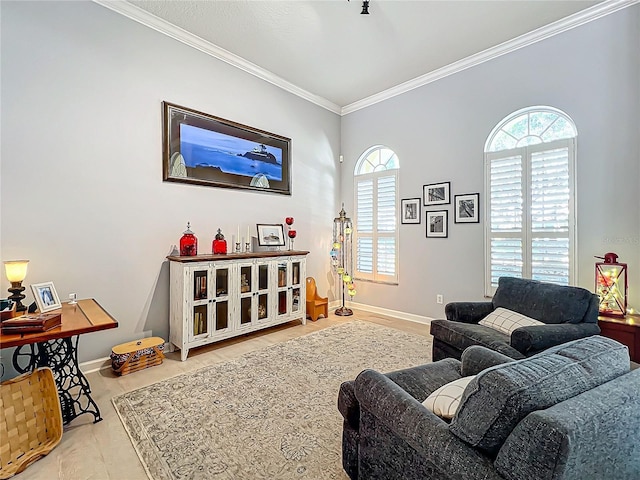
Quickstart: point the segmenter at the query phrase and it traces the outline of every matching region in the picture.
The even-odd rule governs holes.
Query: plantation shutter
[[[489,199],[487,203],[488,233],[489,242],[487,256],[487,295],[493,295],[500,276],[526,278],[565,285],[572,283],[571,264],[574,229],[573,215],[574,203],[572,183],[573,173],[571,160],[574,154],[574,139],[568,139],[486,154],[487,162]]]
[[[523,219],[523,190],[522,186],[523,168],[521,153],[505,156],[492,156],[490,163],[490,198],[489,202],[490,210],[489,214],[491,233],[489,273],[491,287],[497,287],[499,276],[509,276],[523,278],[523,246],[524,242]]]
[[[378,275],[395,276],[396,268],[396,213],[397,209],[396,200],[396,174],[377,178],[377,231],[378,235],[377,242],[377,271]]]
[[[356,241],[356,271],[364,274],[373,276],[373,262],[374,254],[373,247],[374,187],[373,178],[356,179],[356,230],[357,234]]]
[[[567,285],[569,284],[569,263],[570,197],[569,150],[568,145],[564,147],[531,152],[531,230],[532,234],[531,259],[531,279]],[[545,144],[536,147],[547,147]]]

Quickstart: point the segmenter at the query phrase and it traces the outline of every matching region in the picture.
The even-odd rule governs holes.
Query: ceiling
[[[361,15],[362,0],[222,1],[129,0],[115,9],[111,2],[94,0],[99,3],[173,36],[199,48],[339,113],[406,85],[449,74],[579,24],[607,13],[620,4],[636,3],[630,0],[588,1],[577,0],[563,1],[538,0],[532,1],[438,1],[370,0],[370,15]]]

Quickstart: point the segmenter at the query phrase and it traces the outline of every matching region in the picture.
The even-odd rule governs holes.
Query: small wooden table
[[[623,318],[619,318],[600,316],[598,318],[598,324],[601,330],[601,335],[605,336],[626,345],[629,349],[630,357],[633,362],[640,363],[640,315],[628,315]]]
[[[94,423],[102,420],[98,406],[90,395],[91,390],[88,381],[79,369],[77,357],[77,347],[79,335],[118,327],[118,322],[93,299],[84,299],[74,304],[64,303],[61,309],[52,311],[51,313],[61,312],[62,322],[60,326],[45,332],[22,334],[0,334],[0,348],[18,347],[13,354],[13,367],[20,373],[28,372],[40,367],[47,366],[53,370],[61,403],[63,420],[65,425],[84,413],[91,413],[94,417]]]

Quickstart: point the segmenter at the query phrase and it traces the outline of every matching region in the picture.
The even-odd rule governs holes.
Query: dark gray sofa
[[[526,279],[507,277],[501,277],[496,291],[491,301],[483,302],[455,302],[447,304],[445,308],[446,319],[438,319],[431,322],[430,333],[434,336],[432,356],[433,361],[448,358],[460,359],[463,351],[469,346],[480,345],[497,351],[515,359],[520,359],[531,356],[550,347],[580,338],[599,334],[600,330],[597,323],[598,311],[598,296],[580,287],[563,286]],[[543,326],[523,327],[516,329],[510,336],[477,323],[498,307],[506,308],[547,324]]]
[[[461,362],[450,358],[433,363],[386,374],[366,369],[355,380],[341,384],[338,399],[338,408],[343,417],[342,463],[350,479],[389,480],[397,479],[482,480],[635,480],[640,477],[640,369],[629,372],[629,355],[626,347],[605,337],[594,336],[551,348],[533,357],[517,361],[484,347],[471,347],[464,352]],[[460,407],[452,421],[448,423],[427,410],[421,403],[430,393],[447,382],[480,372],[465,390]]]

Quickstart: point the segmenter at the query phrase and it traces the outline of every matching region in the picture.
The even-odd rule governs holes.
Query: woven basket
[[[62,439],[63,425],[60,402],[53,374],[50,368],[43,367],[4,382],[0,386],[0,479],[7,479],[27,468],[30,464],[49,453]]]
[[[162,351],[164,344],[164,340],[159,337],[151,337],[119,345],[113,347],[111,355],[112,367],[113,371],[118,375],[124,375],[156,365],[160,365],[165,357]]]

